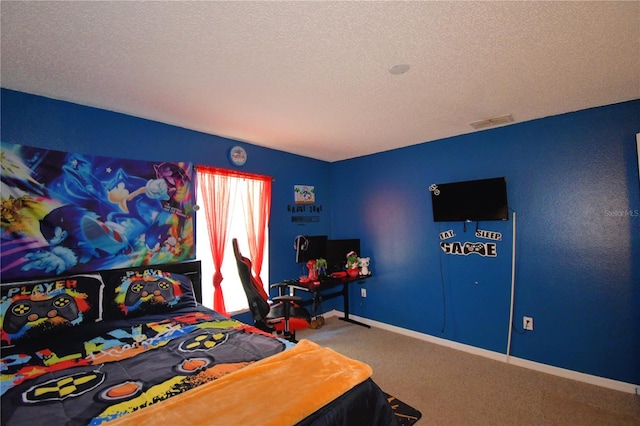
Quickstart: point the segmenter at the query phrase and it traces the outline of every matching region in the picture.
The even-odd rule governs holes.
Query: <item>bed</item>
[[[2,349],[1,358],[1,425],[33,424],[39,418],[51,425],[154,425],[160,422],[176,425],[185,424],[228,425],[232,424],[287,425],[393,425],[397,423],[385,395],[372,380],[370,367],[306,340],[293,344],[211,310],[200,304],[200,261],[164,265],[121,269],[2,284],[0,305]]]

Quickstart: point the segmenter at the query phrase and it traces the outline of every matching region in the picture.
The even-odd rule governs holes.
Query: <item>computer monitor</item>
[[[306,263],[307,261],[322,258],[326,258],[326,251],[328,238],[326,235],[322,236],[306,236],[300,235],[296,237],[296,263]]]
[[[326,256],[328,271],[329,273],[339,271],[345,270],[347,258],[346,257],[347,253],[354,251],[360,256],[360,239],[338,239],[334,240],[327,240],[326,245]]]

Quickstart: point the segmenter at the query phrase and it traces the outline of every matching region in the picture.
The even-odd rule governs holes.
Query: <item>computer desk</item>
[[[302,306],[312,305],[312,317],[316,317],[316,311],[320,303],[324,300],[329,300],[338,297],[343,297],[344,309],[343,307],[344,317],[338,318],[341,320],[368,328],[370,328],[370,326],[361,322],[354,320],[349,317],[349,284],[353,282],[362,282],[371,276],[365,276],[351,277],[347,276],[343,278],[326,277],[321,279],[319,285],[312,285],[312,283],[302,283],[298,280],[287,280],[271,286],[273,287],[285,285],[289,288],[290,295],[295,295],[295,291],[302,291],[312,293],[312,299],[299,302]],[[326,292],[335,289],[339,290],[328,293]]]

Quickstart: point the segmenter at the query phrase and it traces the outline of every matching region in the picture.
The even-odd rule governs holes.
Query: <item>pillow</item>
[[[100,274],[87,274],[62,277],[56,277],[46,280],[10,283],[0,284],[0,330],[2,343],[14,344],[18,341],[35,338],[42,338],[45,333],[51,334],[69,327],[100,320],[102,313],[102,294],[103,282]]]
[[[179,274],[166,272],[156,269],[146,269],[121,272],[110,277],[107,281],[104,292],[104,302],[103,319],[110,320],[137,317],[145,315],[166,313],[187,307],[196,307],[196,302],[191,282],[188,277]]]

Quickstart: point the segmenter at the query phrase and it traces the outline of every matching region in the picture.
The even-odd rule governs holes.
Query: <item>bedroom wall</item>
[[[329,163],[164,124],[126,115],[50,99],[10,90],[1,89],[1,141],[56,150],[120,158],[140,159],[159,162],[177,160],[267,175],[274,177],[272,196],[272,212],[270,226],[270,280],[274,282],[299,276],[299,267],[295,262],[294,239],[297,234],[318,235],[327,235],[330,230],[330,216],[331,206],[329,180]],[[318,222],[301,224],[293,223],[289,209],[294,203],[293,188],[295,184],[314,185],[316,190],[316,206],[322,206],[322,211],[295,214],[318,216]],[[226,153],[235,145],[242,145],[246,149],[248,156],[247,164],[239,168],[232,166]]]
[[[513,356],[584,373],[636,384],[640,383],[640,190],[635,134],[640,131],[640,100],[537,120],[344,161],[331,164],[333,205],[341,208],[333,214],[332,233],[335,238],[361,235],[362,254],[372,258],[373,277],[366,282],[367,298],[361,298],[359,288],[352,288],[352,314],[500,353],[506,353],[509,318],[513,221],[479,223],[479,229],[500,232],[503,240],[496,242],[497,257],[446,255],[439,245],[441,232],[453,230],[456,236],[445,241],[490,242],[475,236],[475,224],[469,224],[465,233],[462,223],[433,223],[429,184],[506,176],[510,208],[516,212],[516,267],[514,323],[511,351]],[[522,316],[534,317],[534,331],[522,332]]]
[[[275,177],[271,223],[271,282],[299,275],[299,268],[293,261],[292,241],[297,234],[315,235],[326,234],[333,238],[361,238],[363,256],[371,256],[373,276],[365,283],[367,298],[360,298],[360,285],[351,286],[351,310],[355,315],[500,353],[506,352],[509,309],[513,221],[480,223],[480,229],[502,233],[502,241],[495,241],[497,257],[443,255],[439,233],[453,229],[456,236],[446,241],[486,241],[475,237],[475,224],[464,230],[462,224],[432,222],[429,184],[497,176],[506,176],[510,206],[517,214],[515,308],[512,356],[629,383],[640,383],[640,240],[640,202],[635,134],[640,130],[640,100],[542,119],[335,163],[329,163],[112,112],[2,89],[1,96],[1,140],[51,149],[117,157],[162,161],[179,160],[230,168],[226,152],[237,143],[247,148],[249,160],[241,170]],[[291,222],[294,184],[315,185],[320,222],[301,225]],[[534,331],[522,335],[522,315],[534,317]],[[323,302],[323,310],[341,309],[339,299]]]

